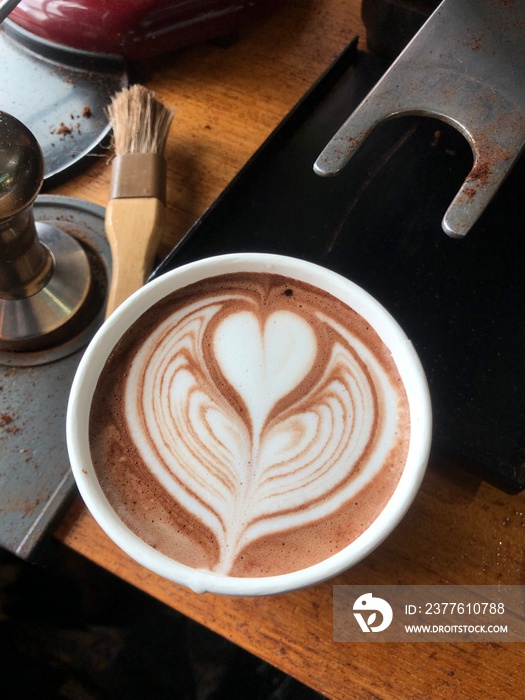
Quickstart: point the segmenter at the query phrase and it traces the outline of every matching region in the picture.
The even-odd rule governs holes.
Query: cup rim
[[[432,433],[432,412],[429,388],[421,362],[412,344],[394,317],[371,295],[346,277],[315,263],[283,255],[259,253],[235,253],[204,258],[178,267],[149,282],[128,298],[102,325],[86,349],[75,374],[69,396],[66,421],[66,438],[71,468],[80,494],[92,515],[105,532],[125,553],[149,570],[173,582],[184,585],[196,592],[244,596],[270,595],[295,590],[323,582],[352,567],[379,546],[403,518],[418,491],[428,463]],[[174,560],[145,543],[121,521],[106,498],[96,476],[90,454],[88,431],[91,401],[101,371],[114,345],[132,323],[156,302],[177,289],[208,277],[240,271],[269,272],[283,275],[318,286],[344,301],[369,322],[389,348],[402,378],[407,393],[410,416],[410,437],[408,454],[400,479],[389,500],[377,517],[361,535],[340,551],[324,560],[303,569],[282,574],[252,578],[228,576],[190,567]]]

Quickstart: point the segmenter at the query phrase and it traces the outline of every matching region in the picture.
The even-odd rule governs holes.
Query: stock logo
[[[366,593],[357,598],[353,606],[354,616],[363,632],[380,632],[388,628],[392,621],[393,617],[393,612],[389,603],[385,600],[378,597],[374,597],[372,593]],[[381,619],[377,620],[379,612]]]

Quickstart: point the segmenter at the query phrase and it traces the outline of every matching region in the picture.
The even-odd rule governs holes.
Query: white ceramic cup
[[[269,595],[306,587],[331,578],[353,566],[372,551],[388,536],[404,515],[415,497],[426,469],[431,442],[432,424],[431,406],[427,382],[421,363],[411,343],[395,320],[373,297],[344,277],[318,265],[294,258],[269,254],[243,253],[208,258],[182,266],[147,284],[122,304],[103,325],[88,347],[80,363],[71,390],[67,416],[67,443],[72,470],[81,495],[91,513],[112,540],[131,557],[148,569],[166,578],[196,591],[233,595]],[[340,551],[321,562],[300,570],[278,575],[252,578],[228,576],[191,568],[164,555],[144,542],[121,521],[106,498],[97,478],[91,459],[89,440],[89,420],[91,401],[100,374],[113,347],[134,321],[158,301],[177,289],[206,278],[233,272],[268,272],[282,275],[317,286],[340,299],[366,319],[390,350],[405,387],[410,410],[410,439],[407,459],[399,482],[387,504],[370,526],[357,538]]]

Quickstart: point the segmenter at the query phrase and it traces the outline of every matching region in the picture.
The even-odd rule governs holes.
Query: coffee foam
[[[389,352],[372,328],[344,303],[310,285],[267,273],[240,273],[213,278],[176,291],[135,323],[114,350],[99,380],[92,407],[90,428],[93,463],[108,498],[127,526],[160,551],[185,564],[223,574],[243,576],[271,575],[299,569],[325,559],[359,536],[381,511],[399,480],[408,449],[409,417],[406,394]]]

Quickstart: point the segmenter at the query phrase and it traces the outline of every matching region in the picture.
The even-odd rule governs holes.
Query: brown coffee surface
[[[407,395],[389,350],[365,320],[337,298],[306,283],[269,273],[238,273],[210,278],[172,293],[136,321],[113,350],[98,381],[91,408],[90,437],[93,464],[106,497],[125,524],[151,546],[187,566],[238,576],[264,576],[286,573],[318,563],[347,546],[368,528],[385,506],[399,481],[407,457],[410,423]]]

